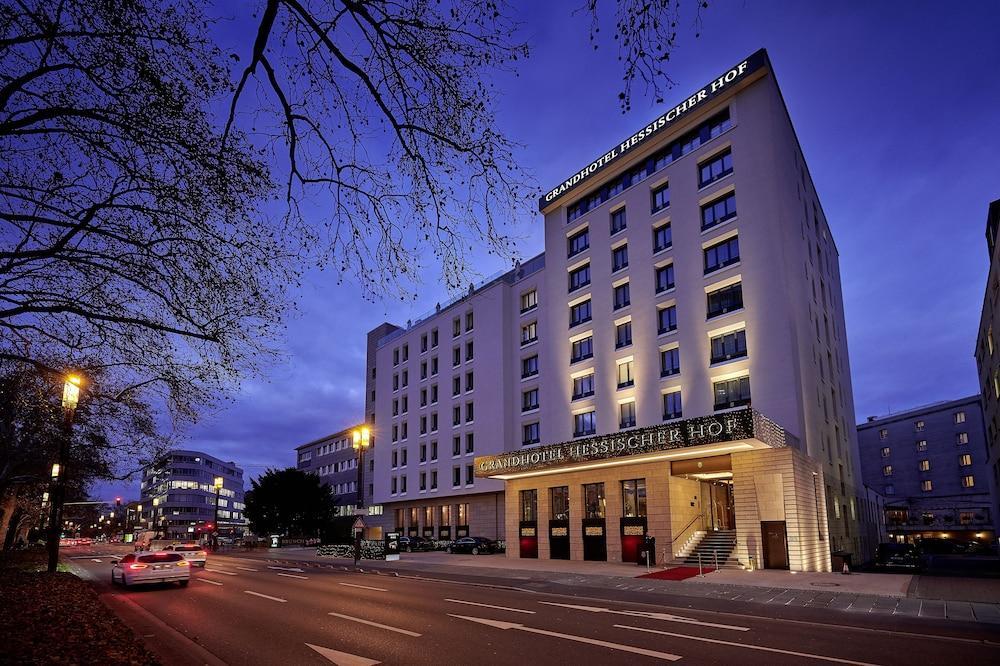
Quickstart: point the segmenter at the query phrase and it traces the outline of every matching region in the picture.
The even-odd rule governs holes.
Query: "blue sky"
[[[1000,42],[1000,4],[983,2],[942,4],[929,2],[713,2],[704,13],[700,38],[682,22],[681,40],[668,69],[677,84],[660,107],[637,91],[630,114],[621,115],[617,99],[621,76],[612,44],[592,50],[586,16],[572,14],[582,1],[513,3],[533,53],[516,76],[498,76],[500,126],[524,147],[518,156],[543,189],[552,186],[732,64],[761,47],[767,48],[839,250],[857,419],[978,392],[973,353],[988,263],[984,235],[986,207],[1000,196]],[[349,285],[337,286],[336,275],[310,273],[299,295],[301,307],[281,342],[286,356],[261,379],[246,382],[235,396],[193,429],[185,446],[236,461],[253,477],[267,467],[293,465],[293,447],[358,421],[363,415],[365,332],[383,321],[406,322],[447,299],[432,262],[426,265],[415,303],[368,303]],[[515,228],[524,258],[542,250],[542,220],[538,214]],[[137,484],[100,487],[101,497],[136,496]],[[475,258],[477,270],[485,276],[504,266],[481,252]]]

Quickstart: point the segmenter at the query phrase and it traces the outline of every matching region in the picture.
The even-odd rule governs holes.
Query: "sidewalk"
[[[907,574],[853,573],[846,575],[837,573],[798,572],[771,570],[744,571],[740,570],[719,570],[700,577],[689,578],[687,582],[694,584],[706,584],[746,585],[750,586],[802,590],[820,590],[834,592],[905,598],[915,576]],[[1000,603],[1000,595],[996,600]]]

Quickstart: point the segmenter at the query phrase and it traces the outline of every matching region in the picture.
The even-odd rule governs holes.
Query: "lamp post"
[[[62,516],[65,488],[65,468],[75,411],[79,401],[82,379],[75,375],[69,375],[65,378],[62,398],[63,416],[63,431],[60,436],[57,456],[51,471],[49,496],[50,500],[50,516],[47,548],[48,552],[48,572],[55,572],[57,566],[62,523]]]
[[[216,551],[218,546],[219,514],[219,504],[220,494],[224,481],[223,477],[219,476],[214,478],[215,498],[215,506],[213,527],[212,536],[212,550]]]
[[[371,432],[366,425],[354,430],[352,434],[353,443],[353,447],[357,453],[357,468],[358,472],[357,489],[357,514],[360,515],[364,505],[363,478],[364,480],[364,451],[370,446]],[[354,533],[354,552],[355,565],[356,567],[360,558],[361,538],[361,530],[355,528]]]

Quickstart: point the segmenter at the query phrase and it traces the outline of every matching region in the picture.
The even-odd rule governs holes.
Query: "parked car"
[[[939,538],[923,538],[917,544],[916,548],[920,555],[926,556],[933,555],[946,555],[955,553],[955,542],[949,539]]]
[[[433,541],[420,536],[404,536],[399,539],[400,545],[400,550],[404,552],[423,552],[435,550],[435,545]]]
[[[126,587],[130,585],[169,582],[177,582],[183,587],[188,585],[190,578],[190,564],[180,553],[170,552],[156,552],[152,553],[130,554],[116,560],[112,560],[113,565],[111,575],[112,583],[119,583]]]
[[[453,541],[445,548],[448,553],[469,553],[476,555],[495,552],[495,546],[494,542],[486,538],[480,537],[464,537]]]
[[[922,565],[921,557],[914,545],[907,543],[880,543],[876,549],[875,566],[882,569],[895,568],[920,569]]]
[[[207,552],[202,546],[197,543],[191,542],[192,543],[173,544],[165,546],[159,549],[159,552],[176,552],[181,554],[190,564],[203,567],[206,566],[207,558]]]

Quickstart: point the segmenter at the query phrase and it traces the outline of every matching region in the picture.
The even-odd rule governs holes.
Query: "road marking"
[[[91,561],[98,563],[102,563],[102,560],[100,559],[94,558],[93,557]]]
[[[305,576],[300,576],[300,575],[284,573],[278,572],[277,575],[299,579],[308,580],[309,578]]]
[[[244,590],[245,593],[256,596],[279,602],[283,603],[287,603],[287,600],[280,598],[256,592],[249,590]]]
[[[671,661],[675,661],[681,659],[679,655],[655,651],[629,645],[619,644],[581,636],[560,633],[526,626],[522,624],[475,617],[447,614],[451,617],[462,619],[486,625],[503,630],[514,629],[537,634],[554,637],[631,653]]]
[[[448,602],[495,609],[526,614],[534,614],[537,612],[530,610],[518,609],[495,605],[448,598],[443,601]]]
[[[377,591],[387,592],[388,590],[384,588],[362,585],[340,582],[339,585],[355,588]]]
[[[777,653],[845,664],[850,664],[856,666],[875,666],[874,664],[814,654],[756,645],[727,641],[723,640],[669,632],[659,630],[615,624],[615,628],[625,629],[673,637],[693,640],[742,648]]]
[[[293,572],[302,573],[304,569],[291,567],[274,566],[268,565],[267,567],[268,569],[288,571]]]
[[[257,569],[249,568],[247,567],[235,566],[235,568],[245,571],[255,572],[260,571]]]
[[[422,635],[416,632],[378,623],[368,620],[334,612],[330,612],[329,615],[356,622],[392,631],[413,637],[419,637]]]
[[[316,645],[306,643],[304,644],[338,666],[373,666],[382,663],[378,661]]]
[[[210,569],[206,567],[204,570],[208,572],[224,574],[225,575],[236,576],[239,574],[232,572],[216,569]]]
[[[200,578],[195,579],[201,582],[212,584],[218,586],[223,586],[223,583],[215,581],[208,579]]]
[[[596,607],[540,601],[541,604],[595,613],[606,613],[653,619],[665,621],[690,624],[709,627],[739,631],[749,631],[750,627],[705,622],[686,617],[663,613],[643,611],[623,610],[617,610],[601,607]]]

